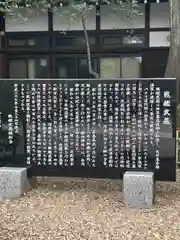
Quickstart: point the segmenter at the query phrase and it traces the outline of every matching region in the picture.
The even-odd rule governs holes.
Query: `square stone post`
[[[25,194],[23,193],[25,193],[31,189],[31,188],[36,186],[36,179],[35,177],[29,178],[27,176],[27,168],[13,167],[0,167],[0,200],[9,199],[19,198]]]
[[[126,207],[139,208],[150,208],[153,206],[155,198],[155,188],[154,173],[152,172],[131,171],[130,171],[126,172],[125,173],[123,179],[123,186],[124,200],[124,204]]]

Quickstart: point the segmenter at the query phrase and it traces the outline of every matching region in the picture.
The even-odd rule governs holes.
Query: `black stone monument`
[[[34,79],[14,80],[9,79],[0,81],[0,166],[28,166],[29,173],[33,175],[84,177],[109,178],[122,178],[125,171],[154,171],[156,180],[175,181],[176,177],[176,79],[103,79],[95,80],[87,79],[79,80],[75,79],[69,80],[46,80]]]

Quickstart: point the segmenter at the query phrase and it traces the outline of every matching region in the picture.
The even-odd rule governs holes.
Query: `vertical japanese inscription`
[[[46,99],[47,95],[47,86],[46,84],[42,84],[42,144],[43,142],[42,151],[42,161],[43,165],[47,165],[47,149],[48,145],[47,140],[47,97]]]
[[[88,84],[81,83],[69,85],[69,83],[64,84],[43,84],[32,81],[26,83],[14,84],[13,101],[14,99],[14,107],[12,114],[8,113],[8,140],[9,144],[13,144],[14,133],[19,134],[21,124],[20,120],[22,112],[25,113],[26,125],[26,150],[27,156],[26,161],[28,165],[34,164],[39,165],[56,165],[73,166],[77,164],[87,167],[93,167],[97,166],[97,161],[102,160],[104,165],[109,168],[131,168],[147,169],[152,166],[150,161],[155,162],[155,169],[159,170],[161,166],[160,157],[160,124],[164,133],[172,131],[172,90],[166,90],[164,85],[161,90],[161,84],[152,81],[148,83],[140,81],[137,83],[130,82],[120,83],[113,81],[108,83]],[[7,127],[2,121],[7,118],[0,113],[0,127]],[[103,148],[103,159],[99,153],[98,147],[100,146],[100,152]],[[101,137],[96,139],[97,135]],[[103,138],[103,141],[97,142]]]
[[[42,138],[41,133],[42,133],[41,128],[41,118],[42,120],[41,111],[42,113],[41,108],[42,104],[41,101],[42,97],[41,99],[41,84],[37,84],[37,88],[36,101],[36,111],[37,127],[37,136],[36,140],[37,150],[36,149],[37,153],[37,165],[41,165],[42,163],[42,141],[41,136]]]
[[[131,155],[130,157],[131,145],[131,111],[130,113],[131,109],[131,99],[130,101],[131,93],[131,86],[132,85],[128,84],[126,86],[126,93],[125,91],[126,97],[126,105],[125,107],[126,111],[125,118],[126,122],[125,133],[126,134],[125,137],[125,141],[126,157],[126,168],[130,168],[131,164],[130,166],[130,162],[131,160],[130,159]]]
[[[58,102],[58,96],[57,98],[58,91],[57,84],[53,84],[53,99],[52,103],[53,113],[53,165],[56,166],[58,165],[58,118],[57,120],[58,112],[57,104]]]
[[[80,141],[81,157],[81,166],[86,166],[85,149],[85,85],[83,84],[81,84],[80,93],[80,97],[81,95],[80,100],[80,130],[81,128],[80,135]]]
[[[47,140],[48,148],[47,146],[48,151],[47,158],[48,156],[47,163],[48,165],[52,165],[52,130],[53,132],[52,125],[52,85],[50,84],[48,84],[47,95],[47,119],[48,117],[47,122],[48,120],[47,129]]]
[[[113,115],[113,85],[111,84],[109,84],[108,91],[108,147],[109,145],[108,152],[108,167],[113,167],[113,155],[114,151],[113,140],[114,131],[113,126],[114,122]]]
[[[26,129],[26,149],[27,161],[27,165],[30,165],[32,163],[31,152],[32,148],[31,150],[31,124],[30,126],[31,120],[31,105],[30,107],[31,99],[30,90],[30,86],[28,83],[26,86],[25,103],[26,117],[25,121],[26,121],[25,125]]]
[[[64,100],[63,117],[63,121],[64,127],[63,132],[64,130],[63,134],[64,138],[63,139],[64,152],[63,153],[64,161],[64,165],[67,166],[69,165],[69,132],[68,128],[69,120],[69,96],[68,85],[66,84],[64,84],[64,90],[63,88],[64,94]]]
[[[97,90],[96,88],[92,88],[92,167],[95,167],[96,165],[96,116],[97,118],[96,114],[96,110],[97,98]]]
[[[80,154],[80,91],[79,84],[75,84],[75,148],[76,154],[77,156],[79,152]]]
[[[14,86],[14,132],[15,134],[19,134],[19,127],[20,129],[19,122],[19,88],[18,84],[15,83]]]
[[[119,116],[120,112],[119,105],[119,94],[120,92],[119,85],[117,82],[114,87],[114,101],[115,105],[114,108],[114,165],[117,169],[119,166]]]
[[[21,109],[24,113],[25,111],[25,84],[21,84],[20,86],[21,90],[21,95],[20,93],[21,99],[20,100],[21,102],[20,107],[21,105]]]
[[[152,81],[150,84],[149,104],[149,138],[151,146],[155,147],[154,146],[154,130],[155,118],[154,109],[155,105],[154,107],[155,103],[155,85]]]
[[[8,142],[9,144],[13,144],[13,115],[12,114],[8,114]]]
[[[69,156],[70,162],[70,166],[73,166],[74,164],[74,159],[75,161],[74,156],[74,88],[71,87],[69,90],[69,150],[70,154]]]
[[[137,118],[138,123],[137,126],[138,127],[137,134],[138,134],[137,139],[138,152],[137,161],[137,167],[141,169],[142,167],[142,145],[143,141],[142,143],[143,135],[143,117],[142,119],[143,113],[143,107],[142,90],[143,92],[142,84],[143,83],[139,82],[138,87],[138,106],[137,113],[138,111]]]
[[[31,153],[32,153],[31,155],[33,164],[34,163],[36,163],[37,155],[36,141],[37,141],[36,135],[37,131],[37,120],[36,103],[36,86],[37,85],[33,84],[32,83],[30,92],[31,98],[31,119],[30,128],[32,133],[31,138],[32,136],[31,141],[31,151],[32,149]]]
[[[160,168],[160,97],[161,93],[160,91],[160,87],[156,87],[155,96],[156,107],[154,108],[156,108],[156,112],[155,127],[155,139],[156,153],[155,168],[158,169]]]
[[[164,125],[170,126],[171,124],[170,119],[171,113],[170,115],[171,103],[171,95],[170,91],[164,91],[163,98],[164,96],[163,103],[163,125]]]
[[[144,95],[143,93],[144,99],[144,111],[143,116],[144,122],[143,120],[144,130],[143,149],[143,168],[146,169],[148,168],[148,145],[149,137],[148,139],[149,133],[149,103],[148,99],[149,95],[149,91],[148,88],[144,88]]]
[[[102,105],[103,107],[102,102],[102,84],[98,84],[97,95],[97,118],[98,122],[97,123],[98,129],[101,129],[102,127]]]
[[[136,163],[137,151],[137,144],[136,146],[137,139],[136,141],[137,135],[137,114],[136,116],[137,108],[137,97],[136,99],[137,93],[137,87],[135,82],[134,84],[132,84],[132,113],[131,111],[132,116],[131,131],[131,166],[132,168],[136,168],[137,167]]]
[[[120,84],[120,99],[119,97],[120,105],[120,167],[123,168],[125,167],[125,86],[122,82],[122,84]]]
[[[86,127],[85,125],[86,131],[86,158],[87,164],[88,166],[92,166],[91,161],[92,154],[91,149],[92,143],[91,138],[92,140],[91,129],[91,89],[90,84],[86,84],[86,92],[85,90],[86,94]]]
[[[58,150],[59,156],[58,156],[59,161],[59,165],[62,166],[63,164],[63,89],[62,84],[59,84],[59,91],[58,91],[59,93],[58,98],[59,96],[58,102],[59,100],[58,107],[59,105],[58,112]]]
[[[107,166],[108,158],[108,124],[107,126],[108,122],[108,103],[107,84],[103,84],[103,120],[102,118],[103,122],[103,162],[104,166],[108,167]]]

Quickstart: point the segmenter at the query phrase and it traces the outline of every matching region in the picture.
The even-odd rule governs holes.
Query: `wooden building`
[[[89,40],[91,47],[93,69],[99,73],[101,77],[117,78],[122,77],[163,77],[167,61],[170,38],[169,9],[167,0],[140,0],[140,7],[141,15],[134,16],[133,21],[122,15],[113,13],[111,5],[96,6],[88,15],[86,24],[89,36]],[[0,71],[0,77],[5,78],[82,78],[93,77],[88,74],[86,47],[80,19],[78,16],[74,23],[69,26],[68,14],[65,13],[68,7],[64,6],[63,15],[55,14],[51,12],[44,12],[39,15],[35,13],[24,13],[28,15],[28,20],[23,23],[19,19],[15,19],[8,15],[1,17],[1,29]]]

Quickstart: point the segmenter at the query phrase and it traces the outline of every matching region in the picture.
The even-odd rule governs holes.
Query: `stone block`
[[[0,167],[0,200],[9,199],[19,198],[23,195],[33,187],[35,187],[36,183],[36,179],[35,177],[29,178],[27,176],[27,170],[26,168],[12,167]]]
[[[150,208],[153,206],[155,197],[155,190],[154,173],[152,172],[143,172],[129,171],[124,174],[123,181],[124,202],[125,207],[140,208]]]

